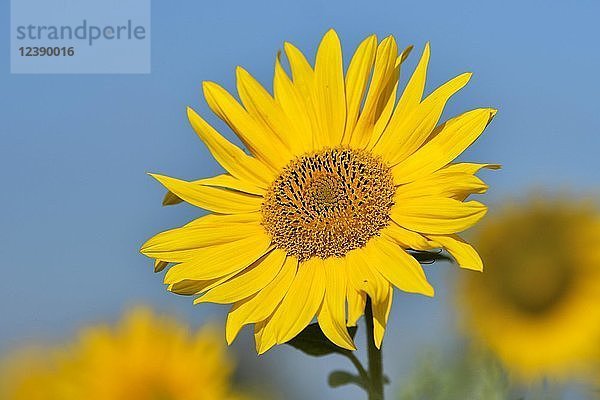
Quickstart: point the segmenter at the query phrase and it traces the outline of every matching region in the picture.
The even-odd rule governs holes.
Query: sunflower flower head
[[[456,235],[482,219],[487,207],[476,201],[466,201],[469,195],[485,193],[487,186],[474,174],[482,168],[498,168],[493,164],[452,163],[482,133],[497,111],[483,107],[439,123],[446,102],[469,81],[471,73],[460,74],[424,97],[425,78],[430,55],[429,45],[425,46],[420,60],[399,99],[397,95],[400,69],[413,47],[400,51],[392,35],[380,41],[371,35],[358,46],[345,71],[339,36],[331,29],[322,39],[313,65],[293,44],[284,43],[290,74],[276,57],[272,95],[242,67],[236,69],[238,100],[214,82],[203,82],[204,96],[211,110],[237,135],[249,153],[228,141],[192,109],[188,109],[189,122],[226,173],[191,182],[160,175],[152,175],[169,190],[163,204],[173,204],[183,201],[212,212],[182,227],[157,234],[142,246],[142,253],[154,259],[156,272],[169,266],[164,280],[171,292],[198,296],[196,302],[233,304],[227,320],[226,338],[231,343],[244,325],[254,324],[257,351],[261,353],[296,336],[316,316],[324,335],[340,347],[354,350],[354,343],[347,330],[362,316],[368,295],[373,305],[375,344],[380,347],[391,306],[393,287],[409,292],[432,296],[434,292],[417,260],[406,251],[446,248],[464,268],[482,270],[482,263],[474,249]]]
[[[93,326],[83,330],[76,341],[71,345],[34,349],[18,352],[3,362],[0,379],[0,398],[14,400],[60,400],[99,399],[127,400],[131,399],[150,400],[241,400],[247,398],[234,393],[231,387],[231,380],[234,364],[227,356],[222,341],[213,328],[206,328],[194,334],[175,320],[156,316],[150,310],[139,308],[130,313],[115,329],[105,326]]]
[[[465,316],[465,328],[479,343],[494,352],[517,379],[529,381],[544,377],[563,379],[583,371],[598,355],[598,341],[600,337],[600,216],[591,204],[553,200],[533,200],[527,204],[508,208],[491,218],[481,228],[474,239],[487,266],[483,274],[465,274],[461,276],[460,304]]]

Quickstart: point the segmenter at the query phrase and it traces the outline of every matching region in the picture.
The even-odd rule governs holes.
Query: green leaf
[[[343,354],[349,351],[340,347],[339,347],[331,342],[323,333],[317,323],[313,323],[308,326],[294,338],[287,342],[288,345],[300,350],[309,355],[318,357],[336,353]],[[356,333],[357,327],[349,327],[348,332],[353,339]]]
[[[367,383],[365,382],[358,376],[345,371],[336,370],[331,373],[328,378],[328,383],[330,387],[335,388],[346,385],[350,384],[354,384],[360,387],[365,388]]]
[[[453,262],[452,258],[441,252],[431,251],[424,251],[408,250],[409,254],[415,258],[419,263],[424,264],[430,264],[436,261],[448,261]]]

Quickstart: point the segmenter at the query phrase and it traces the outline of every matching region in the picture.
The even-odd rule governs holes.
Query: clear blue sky
[[[532,186],[597,194],[600,177],[600,100],[599,2],[595,1],[560,2],[536,1],[324,1],[272,2],[256,1],[202,1],[152,2],[152,73],[147,75],[9,75],[8,1],[2,2],[0,25],[4,26],[0,48],[0,129],[1,135],[0,258],[2,262],[0,352],[31,339],[59,338],[86,322],[115,319],[129,305],[145,302],[198,323],[211,318],[223,323],[225,307],[191,305],[191,300],[166,293],[148,260],[138,253],[139,245],[156,231],[179,225],[200,214],[191,207],[161,208],[162,188],[144,173],[151,171],[191,179],[215,174],[220,170],[186,122],[185,106],[190,105],[221,127],[201,99],[201,80],[213,80],[233,89],[235,65],[242,65],[270,87],[275,54],[287,39],[312,56],[322,34],[331,26],[338,31],[347,55],[366,34],[395,35],[401,45],[415,44],[419,54],[426,40],[432,43],[428,90],[463,71],[475,72],[471,83],[449,104],[447,116],[478,106],[496,106],[500,111],[493,123],[464,159],[503,163],[503,171],[483,173],[492,188],[486,200],[493,205],[510,196],[523,196]],[[444,332],[454,319],[447,306],[445,275],[459,273],[442,264],[428,268],[441,296],[434,300],[397,294],[388,339],[397,343],[388,350],[386,365],[390,377],[411,367],[417,348],[448,342]],[[305,398],[296,390],[307,387],[315,393],[325,390],[324,372],[344,364],[333,359],[310,360],[288,349],[278,349],[256,361],[251,351],[249,332],[233,348],[257,368],[272,368],[274,376],[288,381],[287,399]],[[360,398],[352,388],[326,392],[330,399]],[[412,69],[418,54],[413,55],[405,71]]]

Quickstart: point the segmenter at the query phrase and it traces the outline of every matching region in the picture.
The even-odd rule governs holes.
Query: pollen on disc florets
[[[365,151],[345,148],[330,148],[298,157],[286,166],[269,188],[262,206],[263,226],[271,234],[274,245],[292,255],[304,260],[314,257],[327,258],[333,256],[342,256],[351,250],[362,247],[383,228],[389,223],[389,215],[393,202],[395,187],[390,169],[377,158]]]

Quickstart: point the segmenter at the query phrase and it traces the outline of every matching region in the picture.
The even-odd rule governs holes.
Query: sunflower
[[[547,201],[534,200],[527,204],[510,208],[489,219],[474,239],[487,266],[483,274],[466,274],[462,275],[460,305],[465,314],[465,328],[479,343],[492,350],[518,380],[532,380],[542,377],[564,378],[581,371],[597,351],[600,338],[600,228],[600,216],[591,205],[557,200]]]
[[[481,134],[497,111],[490,108],[475,109],[437,125],[445,105],[451,96],[467,84],[472,74],[466,73],[453,78],[423,98],[430,48],[427,44],[413,74],[398,101],[396,96],[400,70],[412,47],[400,52],[392,35],[379,42],[373,35],[359,44],[344,75],[341,45],[335,30],[328,31],[319,45],[314,66],[290,42],[283,45],[292,74],[287,74],[278,55],[275,61],[273,96],[243,68],[237,67],[237,90],[241,103],[215,82],[203,82],[204,97],[212,111],[228,125],[246,147],[249,154],[227,140],[192,109],[187,110],[189,122],[227,173],[206,179],[188,181],[152,174],[169,192],[164,204],[182,201],[213,212],[179,228],[160,233],[144,243],[140,252],[154,259],[156,272],[170,265],[163,281],[173,293],[198,296],[194,303],[211,302],[232,305],[226,324],[226,338],[230,344],[244,325],[253,323],[258,353],[294,338],[316,316],[323,333],[334,343],[346,349],[356,348],[347,330],[362,316],[368,295],[373,303],[375,344],[380,347],[391,305],[393,287],[431,297],[434,293],[418,261],[406,251],[444,247],[466,268],[481,270],[483,265],[473,248],[455,235],[478,222],[486,212],[486,207],[478,201],[465,201],[469,195],[484,193],[488,187],[474,174],[482,168],[497,168],[492,164],[452,163]]]
[[[193,334],[183,325],[174,320],[155,316],[149,310],[140,308],[131,312],[115,330],[105,326],[87,327],[72,345],[18,351],[2,363],[0,379],[0,398],[10,400],[107,400],[127,400],[131,399],[150,400],[166,399],[179,400],[239,400],[244,398],[231,390],[231,376],[234,364],[226,355],[225,348],[215,330],[209,327]]]
[[[0,361],[0,399],[7,400],[58,400],[57,394],[53,394],[49,388],[56,387],[56,376],[50,355],[45,353],[43,349],[30,347],[32,348],[20,349],[4,359]]]

